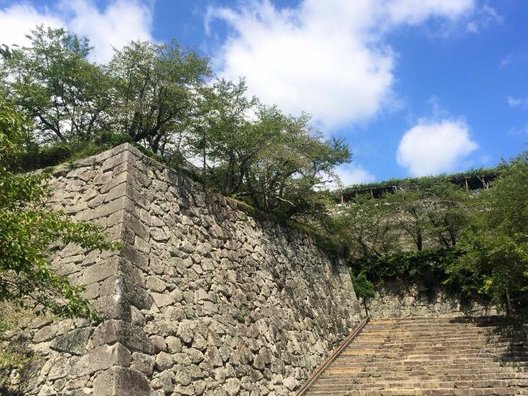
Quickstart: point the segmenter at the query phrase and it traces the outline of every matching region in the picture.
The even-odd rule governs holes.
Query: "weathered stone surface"
[[[75,329],[64,335],[56,337],[51,343],[50,347],[61,352],[65,352],[77,355],[80,355],[86,352],[86,347],[88,343],[89,338],[93,330],[90,328],[83,328],[79,329]]]
[[[155,353],[155,347],[149,339],[144,333],[141,328],[128,322],[117,320],[107,320],[95,329],[93,337],[93,341],[94,345],[113,344],[119,342],[132,351],[136,351],[151,354]]]
[[[131,368],[143,373],[147,376],[151,376],[152,375],[155,363],[155,358],[152,356],[137,352],[133,352],[132,355],[132,359]]]
[[[223,388],[227,393],[230,396],[232,396],[237,395],[240,390],[241,384],[240,380],[237,378],[231,378],[226,381],[226,382]]]
[[[164,352],[159,352],[155,360],[156,368],[160,371],[166,370],[172,367],[174,362],[172,354]]]
[[[146,281],[146,287],[151,290],[155,292],[162,292],[167,288],[167,284],[157,276],[149,276]]]
[[[387,318],[413,316],[425,316],[434,317],[464,315],[495,315],[499,313],[496,307],[484,301],[480,303],[474,300],[470,302],[462,302],[455,297],[451,296],[442,287],[438,287],[431,289],[423,284],[410,284],[400,281],[394,281],[390,282],[385,282],[383,286],[378,289],[374,298],[369,299],[368,304],[370,316],[374,318]]]
[[[94,220],[109,232],[112,239],[123,242],[120,252],[83,252],[71,246],[58,251],[54,265],[75,282],[88,285],[86,293],[103,321],[99,324],[79,323],[58,327],[51,323],[38,324],[28,335],[36,342],[34,349],[44,354],[46,364],[35,368],[36,375],[27,383],[27,394],[33,396],[42,391],[56,394],[131,395],[153,394],[226,395],[284,395],[292,393],[338,341],[344,338],[359,319],[357,303],[346,267],[330,259],[307,235],[271,223],[256,220],[241,211],[237,202],[206,191],[191,180],[146,157],[130,145],[124,145],[55,172],[51,206],[64,209],[78,220]]]
[[[167,345],[170,352],[174,353],[178,353],[182,351],[182,344],[181,339],[173,336],[168,336],[165,341]]]
[[[113,366],[127,366],[130,364],[131,356],[129,350],[119,343],[112,346],[104,345],[95,348],[80,358],[72,368],[72,373],[76,376],[81,376],[102,370],[106,370]]]
[[[38,330],[35,334],[33,338],[33,342],[38,343],[48,341],[52,339],[56,336],[57,332],[56,326],[52,325],[50,325],[42,328]]]
[[[158,352],[167,350],[167,345],[165,341],[164,337],[158,335],[154,335],[150,337],[151,344],[152,343],[153,344],[156,351]]]
[[[144,375],[131,369],[119,367],[114,367],[101,373],[94,379],[93,390],[94,395],[123,396],[146,396],[150,395],[151,389]]]

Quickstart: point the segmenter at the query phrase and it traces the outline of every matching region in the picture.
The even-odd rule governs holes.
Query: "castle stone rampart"
[[[41,318],[33,322],[26,331],[32,347],[39,355],[27,376],[19,379],[28,395],[284,395],[293,393],[339,340],[343,339],[359,319],[359,309],[346,266],[321,251],[310,236],[269,221],[256,220],[237,208],[236,202],[206,191],[202,186],[146,156],[128,144],[55,170],[51,185],[53,190],[52,205],[79,220],[93,221],[103,226],[111,239],[123,242],[120,252],[84,252],[69,245],[56,252],[54,263],[57,271],[86,286],[86,295],[102,318],[99,324],[77,319],[54,322]]]

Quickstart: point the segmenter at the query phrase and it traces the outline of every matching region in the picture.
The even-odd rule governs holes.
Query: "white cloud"
[[[474,9],[475,5],[473,0],[396,0],[382,2],[388,5],[388,13],[393,23],[420,24],[432,17],[440,17],[454,20],[464,15],[468,15]]]
[[[348,186],[373,182],[375,179],[374,175],[369,172],[359,165],[353,164],[345,164],[340,166],[336,169],[336,173],[339,177],[343,186]]]
[[[524,98],[514,97],[508,96],[507,99],[509,106],[513,108],[519,108],[523,109],[528,108],[528,98]]]
[[[476,14],[474,18],[466,24],[466,30],[471,33],[478,33],[492,24],[503,24],[503,17],[492,7],[486,4],[485,4],[474,14]]]
[[[14,5],[0,10],[0,43],[24,45],[28,44],[27,36],[35,26],[40,24],[51,27],[63,27],[79,35],[90,39],[91,45],[95,47],[91,55],[92,60],[103,63],[109,60],[113,53],[113,48],[121,48],[131,40],[152,40],[150,33],[152,18],[150,9],[146,4],[139,1],[113,0],[102,11],[91,0],[61,0],[52,7],[38,9],[28,4]]]
[[[356,0],[352,1],[332,0],[304,0],[295,8],[277,8],[268,0],[249,2],[239,8],[215,8],[209,10],[207,22],[217,18],[224,22],[231,28],[227,38],[217,54],[216,60],[221,76],[232,80],[245,75],[250,92],[270,104],[277,104],[287,112],[295,113],[304,110],[310,113],[327,128],[368,120],[393,101],[393,92],[395,56],[392,50],[385,42],[386,33],[402,25],[418,25],[432,18],[439,18],[450,21],[465,17],[473,12],[475,0]]]
[[[399,145],[397,152],[397,163],[406,169],[414,176],[419,176],[432,175],[455,170],[462,160],[479,147],[477,143],[471,139],[469,128],[465,122],[461,121],[445,119],[437,122],[422,120],[416,125],[404,133]]]
[[[64,26],[64,22],[58,17],[46,11],[40,12],[28,4],[18,4],[4,9],[0,9],[0,44],[5,44],[10,46],[15,45],[28,45],[29,41],[26,36],[38,25],[42,24],[48,26],[57,28]]]
[[[149,7],[137,1],[123,0],[117,0],[111,3],[101,12],[91,3],[86,0],[74,0],[66,3],[73,13],[73,17],[68,23],[69,28],[77,34],[88,37],[95,48],[94,59],[99,62],[107,62],[112,56],[115,48],[122,48],[132,40],[152,40],[150,33],[152,17]]]

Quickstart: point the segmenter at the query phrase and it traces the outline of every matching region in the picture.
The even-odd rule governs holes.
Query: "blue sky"
[[[338,170],[345,184],[401,177],[460,171],[471,168],[494,166],[503,158],[511,158],[528,148],[528,2],[516,0],[487,1],[473,0],[327,0],[278,1],[165,0],[107,1],[72,0],[26,1],[0,0],[0,42],[23,44],[25,32],[38,23],[65,27],[90,39],[95,47],[92,60],[103,63],[109,59],[114,48],[119,48],[132,39],[146,39],[163,42],[173,39],[211,58],[217,75],[231,79],[246,77],[250,92],[269,104],[278,104],[284,111],[296,114],[303,110],[312,114],[316,126],[327,135],[345,138],[353,153],[353,163]]]

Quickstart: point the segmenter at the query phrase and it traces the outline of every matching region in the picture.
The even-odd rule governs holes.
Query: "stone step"
[[[457,350],[452,350],[452,348],[444,348],[440,349],[432,348],[429,351],[425,349],[420,350],[410,349],[387,350],[381,349],[376,350],[372,349],[349,349],[345,350],[340,354],[340,358],[344,359],[348,359],[356,357],[377,357],[385,359],[395,359],[399,360],[417,357],[428,357],[432,359],[442,359],[448,357],[452,358],[457,356],[466,357],[495,357],[507,359],[511,357],[520,360],[526,360],[528,354],[523,351],[493,351],[478,349],[477,348],[469,349],[462,348]]]
[[[333,391],[323,390],[313,391],[309,391],[305,394],[309,395],[356,396],[443,396],[447,395],[460,396],[506,396],[526,394],[524,391],[519,390],[509,387],[504,388],[492,388],[470,389],[441,388],[425,390],[417,389],[407,389],[403,388],[387,390],[388,389],[378,390],[355,390]]]
[[[521,343],[495,342],[486,340],[480,340],[474,344],[467,344],[461,345],[457,340],[447,340],[443,341],[436,340],[432,341],[421,341],[414,343],[407,341],[398,342],[390,341],[383,343],[383,348],[397,348],[402,349],[411,348],[415,349],[440,348],[451,348],[456,347],[457,350],[464,349],[472,349],[474,348],[479,349],[484,348],[501,349],[508,349],[522,351],[528,351],[528,345]],[[379,350],[382,344],[369,342],[359,342],[349,346],[344,350],[365,348],[366,349],[372,349]]]
[[[489,378],[492,373],[494,379],[504,379],[509,378],[524,379],[527,377],[522,373],[520,373],[512,368],[495,368],[491,369],[477,369],[461,370],[455,373],[448,373],[442,372],[436,373],[427,373],[427,371],[416,370],[410,371],[393,371],[395,370],[385,371],[360,371],[356,369],[331,372],[324,374],[320,377],[320,381],[329,380],[336,380],[352,378],[380,378],[391,379],[400,378],[405,376],[409,376],[420,379],[435,378],[440,378],[450,380],[467,380],[483,378]]]
[[[463,365],[485,363],[492,363],[500,361],[507,362],[519,362],[521,363],[527,360],[510,358],[508,359],[501,359],[501,358],[491,354],[483,354],[479,356],[459,356],[455,355],[451,356],[449,354],[439,355],[409,355],[405,356],[399,355],[392,355],[387,353],[374,356],[340,355],[334,362],[338,365],[342,363],[362,364],[364,363],[396,366],[394,365],[407,366],[417,364],[433,363],[436,364],[461,364]]]
[[[412,387],[423,389],[452,387],[455,388],[480,388],[503,387],[511,386],[523,388],[528,388],[528,380],[525,378],[513,378],[493,379],[485,378],[470,380],[448,380],[441,378],[430,377],[426,378],[417,378],[409,377],[402,379],[396,379],[384,378],[382,382],[377,378],[355,378],[343,379],[332,381],[328,379],[320,381],[312,387],[315,390],[322,388],[332,389],[338,387],[349,389],[362,389],[380,386],[385,389]]]
[[[372,332],[385,332],[393,330],[404,332],[405,331],[448,331],[452,329],[456,329],[460,331],[464,331],[469,333],[488,332],[501,332],[500,327],[477,327],[473,325],[464,324],[464,325],[453,324],[449,323],[443,324],[427,325],[407,325],[409,326],[399,325],[383,326],[369,325],[369,328],[365,331]]]
[[[443,318],[407,318],[403,319],[379,320],[371,321],[348,347],[344,349],[341,353],[311,386],[307,395],[385,395],[402,395],[406,394],[429,395],[501,395],[528,394],[528,343],[525,332],[501,329],[501,321],[485,320],[470,320]]]

